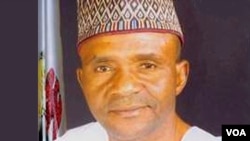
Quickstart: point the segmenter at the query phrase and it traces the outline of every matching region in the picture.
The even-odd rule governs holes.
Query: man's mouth
[[[149,107],[147,106],[131,106],[129,107],[115,108],[111,110],[110,109],[110,113],[111,113],[115,114],[124,118],[130,118],[138,116],[141,114],[142,114],[143,110],[145,110],[145,109]]]

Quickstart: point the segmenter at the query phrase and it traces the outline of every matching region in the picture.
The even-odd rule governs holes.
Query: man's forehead
[[[145,33],[137,33],[117,34],[107,34],[99,36],[96,36],[87,40],[86,40],[80,44],[80,48],[84,50],[98,46],[104,46],[103,49],[109,45],[112,46],[120,46],[131,45],[131,49],[134,46],[145,45],[149,44],[157,46],[167,45],[174,44],[180,44],[179,38],[175,35],[170,33],[160,33],[149,32]],[[106,45],[106,46],[105,46],[102,45]]]
[[[112,35],[100,37],[96,36],[96,37],[90,40],[83,42],[81,46],[81,51],[79,51],[79,54],[85,62],[95,61],[96,62],[105,62],[114,60],[118,58],[128,58],[132,60],[143,60],[151,58],[156,60],[162,56],[174,56],[178,46],[181,44],[177,36],[171,34],[149,33],[145,34],[132,33],[134,34],[118,35]]]

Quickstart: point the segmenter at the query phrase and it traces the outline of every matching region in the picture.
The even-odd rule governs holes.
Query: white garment
[[[108,136],[104,128],[97,122],[92,122],[90,123],[85,125],[69,130],[61,137],[56,140],[57,141],[108,141]],[[182,139],[182,141],[221,141],[221,137],[216,137],[205,131],[195,126],[190,127],[188,130],[184,135]]]

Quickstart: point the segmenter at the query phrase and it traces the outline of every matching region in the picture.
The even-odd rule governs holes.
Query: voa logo
[[[244,129],[226,129],[227,135],[229,136],[233,135],[231,136],[246,136],[246,133]]]

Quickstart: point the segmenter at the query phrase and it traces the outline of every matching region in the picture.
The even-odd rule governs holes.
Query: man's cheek
[[[149,79],[143,82],[145,88],[150,94],[157,95],[163,92],[166,87],[166,83],[167,84],[166,82],[165,84],[166,80],[162,79],[155,80],[154,77],[153,79]]]

